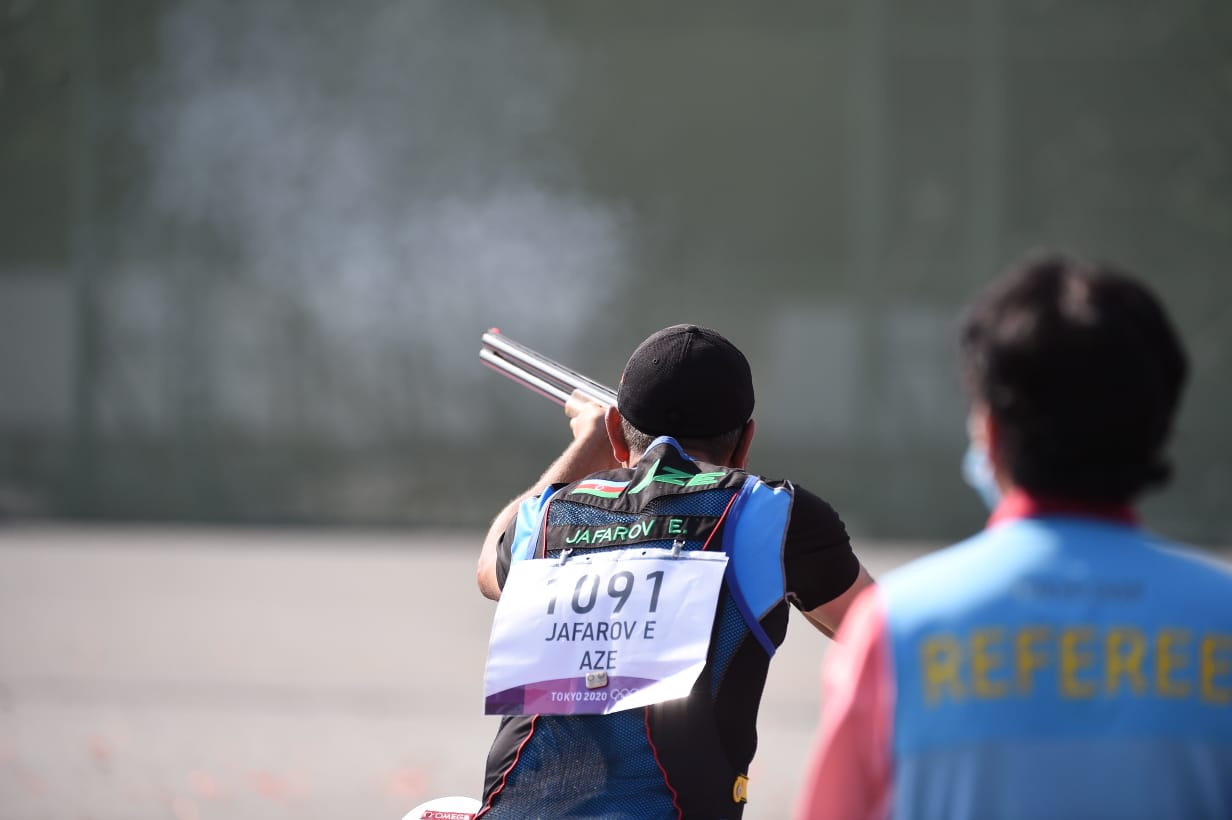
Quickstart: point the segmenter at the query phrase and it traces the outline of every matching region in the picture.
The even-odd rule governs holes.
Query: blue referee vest
[[[893,816],[982,820],[986,818],[1232,818],[1232,573],[1210,561],[1152,537],[1129,525],[1076,517],[1055,516],[1011,520],[885,577],[882,583],[895,676]]]

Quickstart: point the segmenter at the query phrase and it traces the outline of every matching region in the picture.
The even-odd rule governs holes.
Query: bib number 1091
[[[659,570],[648,573],[640,583],[633,572],[623,570],[613,573],[605,582],[602,574],[582,574],[576,581],[571,592],[567,589],[554,589],[547,607],[547,615],[553,615],[562,598],[568,596],[568,604],[577,614],[588,614],[595,606],[602,593],[616,600],[612,613],[619,613],[635,592],[635,587],[639,590],[650,584],[648,613],[654,613],[657,608],[664,572]],[[557,587],[557,578],[547,579],[548,587]]]

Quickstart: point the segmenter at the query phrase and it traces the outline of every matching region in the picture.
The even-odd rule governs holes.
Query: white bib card
[[[523,560],[512,565],[496,610],[485,673],[485,714],[600,714],[636,708],[688,695],[705,663],[721,585],[728,558],[722,553],[633,548],[568,558]]]

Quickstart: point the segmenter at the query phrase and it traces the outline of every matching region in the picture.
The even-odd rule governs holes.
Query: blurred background
[[[1232,5],[1222,0],[785,0],[781,2],[408,1],[0,0],[0,521],[5,596],[0,606],[0,817],[192,817],[225,790],[191,759],[150,778],[161,814],[98,808],[39,813],[73,776],[57,746],[43,747],[50,773],[37,774],[26,743],[62,735],[89,773],[114,757],[115,735],[141,735],[124,703],[196,704],[225,711],[255,756],[233,793],[255,791],[283,747],[250,742],[254,717],[281,692],[314,716],[354,708],[401,739],[424,706],[397,678],[427,679],[404,624],[454,605],[475,620],[479,671],[490,612],[473,594],[469,575],[479,532],[498,506],[533,479],[569,436],[560,410],[478,365],[479,336],[488,326],[613,385],[630,350],[653,329],[684,320],[718,327],[749,354],[758,391],[756,470],[800,481],[834,503],[860,546],[913,538],[919,551],[977,529],[985,513],[959,477],[965,407],[955,367],[956,327],[964,302],[1003,267],[1034,248],[1055,247],[1119,264],[1149,280],[1170,308],[1192,354],[1193,374],[1175,439],[1176,481],[1145,504],[1146,523],[1167,535],[1212,547],[1232,540]],[[281,617],[316,611],[331,600],[325,647],[341,654],[378,634],[401,647],[402,667],[326,662],[338,688],[307,695],[313,675],[251,665],[287,640]],[[459,758],[467,780],[431,775],[432,753],[390,765],[383,816],[447,786],[475,793],[490,724],[475,719],[483,742]],[[433,561],[461,587],[424,585],[417,605],[393,579]],[[235,630],[266,629],[250,643],[216,633],[221,611],[235,613]],[[280,775],[285,799],[329,777]],[[307,560],[317,580],[290,592],[285,579]],[[370,601],[373,578],[390,585],[386,610]],[[358,559],[374,573],[337,590]],[[186,633],[215,648],[181,656]],[[202,718],[187,735],[229,724]],[[363,731],[333,751],[364,747]],[[455,707],[473,720],[479,699]]]
[[[960,305],[992,275],[1033,247],[1058,247],[1117,262],[1151,281],[1172,309],[1194,356],[1194,375],[1177,436],[1178,482],[1150,506],[1152,523],[1179,537],[1215,543],[1232,534],[1232,379],[1232,8],[1225,2],[1126,0],[964,0],[746,3],[382,2],[4,0],[0,17],[0,509],[7,517],[473,527],[530,478],[568,432],[555,411],[477,365],[478,335],[490,325],[602,381],[615,382],[628,352],[653,329],[682,320],[715,325],[749,352],[759,391],[758,466],[821,489],[861,534],[953,537],[970,529],[981,511],[957,476],[965,425],[953,353]]]

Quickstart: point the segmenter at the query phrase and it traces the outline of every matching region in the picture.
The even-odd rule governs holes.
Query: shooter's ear
[[[755,431],[755,424],[754,420],[750,418],[746,423],[739,439],[732,453],[730,460],[730,465],[738,469],[745,469],[747,466],[749,452]]]
[[[628,466],[630,458],[630,449],[625,439],[621,422],[622,418],[618,410],[613,406],[609,406],[605,414],[605,424],[614,457],[623,466]]]

